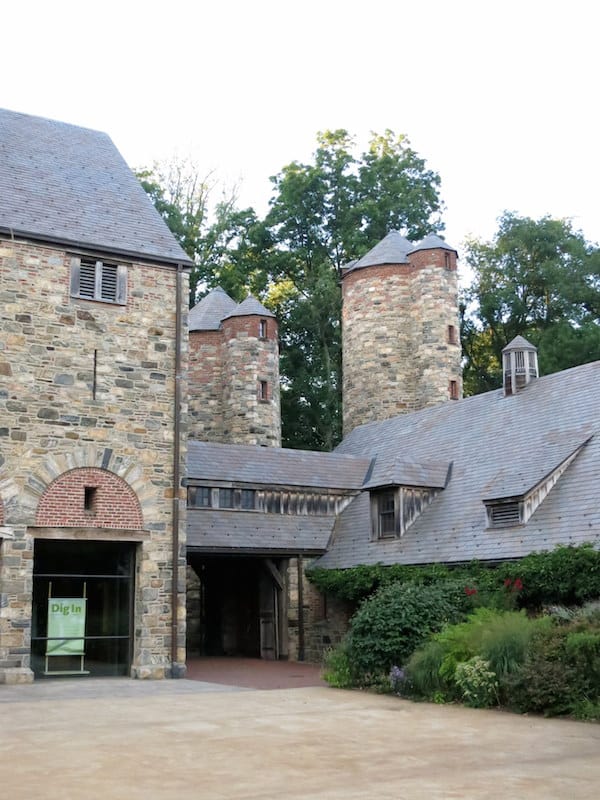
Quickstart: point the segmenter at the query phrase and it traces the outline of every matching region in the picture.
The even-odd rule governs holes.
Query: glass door
[[[135,546],[131,543],[87,541],[35,540],[34,563],[32,646],[32,668],[38,677],[69,675],[116,676],[128,674],[131,661],[131,647],[133,584]]]

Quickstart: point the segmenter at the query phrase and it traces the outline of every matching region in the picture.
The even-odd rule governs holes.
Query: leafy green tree
[[[343,129],[319,133],[313,160],[306,164],[293,161],[272,178],[273,190],[269,211],[262,221],[252,209],[237,210],[234,193],[209,210],[210,176],[202,181],[178,168],[146,170],[138,174],[162,216],[195,264],[191,278],[191,306],[209,289],[219,284],[238,301],[250,292],[258,296],[276,315],[280,323],[283,441],[285,446],[329,450],[341,439],[341,268],[350,261],[360,257],[394,228],[414,240],[441,229],[438,175],[426,168],[405,137],[388,130],[382,135],[373,134],[366,152],[356,156],[354,139]]]
[[[463,296],[462,340],[466,361],[464,373],[465,391],[471,394],[501,385],[501,352],[514,336],[521,334],[539,348],[540,373],[545,374],[596,359],[600,356],[600,250],[587,242],[581,233],[574,230],[570,222],[546,217],[536,220],[507,212],[500,218],[498,232],[492,242],[472,240],[467,243],[467,261],[474,274],[474,280]]]
[[[282,410],[284,442],[287,446],[329,450],[341,439],[341,295],[339,284],[342,266],[360,257],[394,228],[415,240],[440,228],[439,176],[425,168],[425,162],[411,149],[407,139],[388,130],[384,135],[373,135],[367,151],[359,156],[354,156],[354,141],[347,131],[340,129],[319,133],[313,161],[307,165],[293,162],[272,178],[274,193],[265,223],[272,238],[271,279],[291,281],[295,290],[295,300],[285,315],[278,313],[281,329]]]

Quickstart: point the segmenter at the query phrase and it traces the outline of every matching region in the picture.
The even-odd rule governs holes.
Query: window
[[[381,492],[377,497],[378,531],[378,538],[392,538],[396,536],[396,493],[392,491]]]
[[[219,488],[219,508],[234,508],[234,498],[233,489],[227,488]]]
[[[268,401],[268,382],[264,380],[259,381],[258,394],[258,399],[264,402]]]
[[[399,486],[394,488],[372,491],[371,496],[372,530],[374,539],[388,539],[402,536],[438,494],[439,489],[424,487]]]
[[[97,487],[85,486],[84,489],[84,511],[89,514],[94,514],[96,511]]]
[[[444,251],[444,265],[445,269],[450,270],[454,270],[456,266],[456,262],[454,261],[453,254],[449,251]]]
[[[459,400],[458,382],[452,379],[449,383],[449,395],[450,399],[455,400]]]
[[[244,510],[254,510],[255,506],[255,490],[247,489],[242,489],[240,499],[240,507]]]
[[[107,263],[99,260],[84,258],[73,258],[71,266],[71,296],[83,299],[99,301],[124,305],[126,301],[127,291],[127,270],[125,266]]]
[[[188,505],[191,507],[209,508],[212,506],[211,489],[207,487],[188,487]]]
[[[458,344],[457,328],[453,325],[448,325],[447,332],[447,337],[448,343],[454,345]]]
[[[263,339],[267,337],[267,323],[266,319],[261,319],[259,322],[259,338],[263,338]]]

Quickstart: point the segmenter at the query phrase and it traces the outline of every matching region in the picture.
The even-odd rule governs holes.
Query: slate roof
[[[0,232],[75,247],[95,250],[123,256],[189,265],[190,260],[175,239],[109,137],[104,133],[56,121],[0,109]]]
[[[212,330],[219,330],[222,319],[228,315],[232,310],[236,308],[236,303],[220,286],[212,290],[203,298],[189,311],[188,318],[188,327],[189,331]]]
[[[413,249],[414,245],[397,231],[390,231],[385,237],[362,257],[346,266],[348,272],[367,267],[385,264],[397,264],[408,263],[407,254]]]
[[[424,250],[433,249],[442,249],[456,252],[455,248],[451,247],[444,239],[435,234],[429,234],[420,242],[412,246],[410,252],[412,253]]]
[[[450,401],[432,408],[355,428],[335,452],[340,454],[392,460],[401,452],[402,458],[419,464],[453,462],[450,481],[400,539],[371,541],[369,492],[361,492],[341,514],[327,553],[318,560],[318,566],[343,568],[358,564],[395,563],[465,562],[472,559],[501,560],[521,557],[531,552],[551,549],[559,544],[600,543],[600,361],[534,380],[515,395],[505,397],[501,389],[458,401]],[[525,492],[558,467],[578,446],[582,449],[525,525],[488,529],[484,501],[495,496]]]
[[[335,522],[335,516],[299,516],[253,512],[199,509],[187,509],[187,549],[224,553],[232,552],[239,553],[303,553],[316,555],[324,552]]]
[[[518,335],[513,338],[509,344],[504,347],[502,351],[503,353],[510,350],[526,350],[537,351],[536,347],[523,337]]]
[[[188,459],[187,474],[189,484],[199,480],[206,481],[244,483],[263,485],[350,490],[358,490],[362,485],[371,463],[371,458],[344,454],[306,451],[281,448],[221,444],[189,440],[188,445]]]
[[[393,455],[375,456],[371,477],[363,484],[363,489],[391,486],[405,486],[435,488],[444,488],[447,482],[450,473],[451,463],[443,461],[428,463],[421,463],[411,462]]]
[[[264,306],[255,298],[250,295],[230,312],[230,313],[226,315],[226,318],[238,316],[247,316],[254,315],[266,317],[274,317],[275,315]]]

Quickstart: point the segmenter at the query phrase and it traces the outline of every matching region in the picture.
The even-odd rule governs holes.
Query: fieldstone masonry
[[[35,540],[51,535],[67,539],[84,532],[91,539],[138,540],[132,675],[140,677],[162,677],[171,673],[171,624],[175,339],[175,267],[135,262],[127,264],[128,281],[126,305],[76,299],[70,296],[70,265],[73,254],[63,249],[20,240],[0,240],[0,494],[0,660],[0,681],[30,680],[31,601]],[[179,587],[175,605],[177,617],[177,665],[185,663],[185,495],[179,489]],[[181,430],[181,475],[184,471],[186,430]],[[84,486],[98,489],[84,509]],[[186,281],[183,277],[181,314],[185,314]],[[183,343],[184,368],[188,353]]]
[[[234,444],[281,446],[281,433],[278,336],[277,323],[273,316],[249,315],[234,315],[223,320],[218,330],[190,330],[189,415],[189,429],[191,438],[206,441]]]
[[[452,391],[457,399],[462,396],[461,367],[461,352],[458,337],[458,320],[456,252],[441,248],[416,251],[408,254],[406,263],[374,265],[346,272],[342,280],[343,302],[342,322],[343,344],[343,423],[345,436],[358,425],[421,409],[448,400]],[[457,334],[452,341],[451,331]]]

